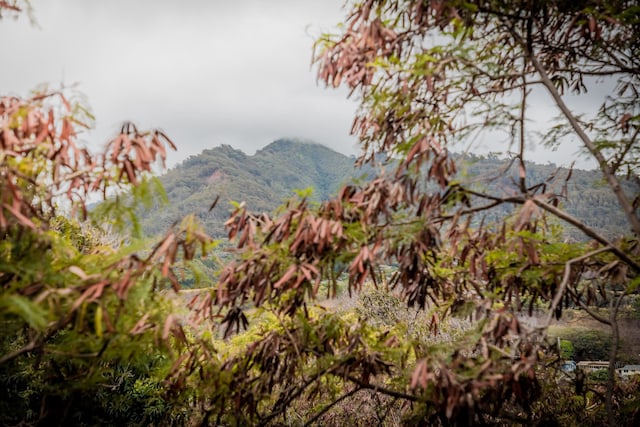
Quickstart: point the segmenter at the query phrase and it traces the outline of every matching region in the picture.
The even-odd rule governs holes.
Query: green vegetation
[[[173,312],[173,305],[159,291],[177,283],[172,267],[178,267],[176,243],[182,247],[181,259],[188,262],[196,253],[186,243],[198,240],[201,254],[215,244],[208,239],[195,239],[189,220],[169,232],[168,239],[151,251],[136,239],[135,221],[123,221],[133,216],[134,206],[153,201],[154,182],[149,175],[153,161],[164,160],[170,141],[160,132],[141,132],[131,124],[124,124],[121,132],[107,147],[104,153],[96,155],[76,145],[75,130],[83,125],[76,111],[85,111],[69,102],[63,92],[44,92],[27,99],[5,97],[0,99],[2,153],[0,189],[0,327],[0,425],[117,425],[185,423],[188,415],[180,404],[166,390],[165,380],[175,362],[176,354],[186,343],[186,336]],[[128,192],[131,198],[110,198],[90,213],[86,208],[87,201],[101,193],[103,197],[112,192]]]
[[[227,145],[205,150],[199,155],[191,157],[175,168],[167,172],[161,179],[168,197],[169,203],[141,213],[141,220],[147,234],[154,235],[164,232],[174,221],[178,220],[187,212],[194,212],[211,235],[218,237],[226,235],[223,225],[232,209],[232,202],[244,202],[254,212],[272,212],[297,190],[312,189],[312,199],[318,201],[328,199],[341,185],[351,178],[365,174],[372,169],[356,170],[352,159],[315,143],[281,139],[273,142],[250,156]],[[209,209],[215,199],[219,201],[214,209]]]
[[[219,243],[204,232],[195,216],[179,219],[173,205],[157,223],[169,227],[155,242],[140,242],[136,211],[154,202],[153,164],[164,159],[172,141],[160,131],[141,131],[128,122],[99,155],[78,146],[76,129],[83,126],[85,111],[63,92],[42,92],[28,98],[0,97],[0,423],[14,425],[363,425],[637,425],[640,420],[640,381],[617,379],[613,365],[622,357],[627,312],[637,305],[640,265],[636,187],[621,181],[623,174],[635,178],[638,170],[640,47],[636,3],[542,1],[524,2],[367,0],[351,3],[341,34],[322,36],[316,49],[319,80],[333,86],[346,85],[361,103],[353,128],[363,146],[359,162],[371,165],[372,177],[342,185],[334,195],[324,193],[343,178],[341,162],[325,160],[339,156],[321,147],[280,141],[250,157],[224,146],[187,161],[165,177],[169,199],[181,197],[180,213],[193,209],[204,221],[212,201],[243,188],[246,204],[237,203],[226,220],[228,257],[216,261],[209,258]],[[624,238],[570,214],[565,189],[569,173],[557,179],[525,161],[526,147],[539,142],[553,146],[573,136],[598,163],[600,176],[621,210]],[[516,148],[513,173],[506,168],[498,187],[490,187],[468,171],[482,163],[450,155],[449,145],[495,131],[507,132]],[[588,93],[593,75],[617,78],[617,97],[606,97],[594,115],[572,113],[564,101],[565,92]],[[527,131],[529,89],[539,85],[561,111],[563,121],[541,136]],[[559,374],[555,334],[565,340],[560,350],[578,357],[607,357],[610,367],[594,381]],[[302,191],[274,210],[261,196],[316,184],[317,200]],[[552,322],[583,313],[599,330],[557,330]],[[557,224],[569,224],[588,239],[564,239]],[[212,287],[179,293],[179,280]],[[315,305],[320,291],[341,300]],[[0,2],[0,10],[15,10],[17,2]],[[102,202],[90,212],[86,204],[98,196]],[[526,314],[538,314],[537,325],[527,324]],[[386,170],[374,169],[374,159],[382,159]],[[269,171],[267,182],[252,178]]]
[[[168,203],[140,212],[141,222],[146,233],[151,236],[161,233],[186,212],[194,212],[210,234],[217,237],[225,236],[224,225],[233,202],[245,202],[247,207],[254,212],[272,212],[296,190],[313,189],[311,199],[317,201],[327,200],[337,192],[341,185],[355,178],[371,178],[376,170],[368,166],[357,170],[352,159],[318,144],[282,139],[271,143],[251,157],[226,145],[206,150],[198,156],[192,156],[160,178],[168,197]],[[625,217],[616,204],[615,195],[607,190],[598,171],[572,170],[570,181],[564,181],[570,170],[552,165],[539,165],[527,161],[527,169],[532,181],[543,181],[555,174],[555,179],[547,183],[550,189],[561,192],[566,184],[565,210],[602,234],[613,239],[628,232]],[[472,188],[503,197],[517,191],[516,177],[517,171],[512,162],[495,156],[476,156],[470,154],[458,157],[460,182],[470,184]],[[513,213],[513,207],[505,205],[486,215],[486,219],[491,221]],[[577,240],[585,240],[584,235],[574,227],[562,224],[564,236]],[[622,180],[628,193],[640,192],[640,188],[630,180]],[[218,202],[213,210],[208,209],[216,198]]]
[[[575,352],[575,349],[573,345],[572,341],[565,339],[561,339],[560,342],[560,357],[565,360],[573,360]]]
[[[611,338],[610,334],[598,329],[594,329],[582,327],[552,327],[549,333],[551,337],[557,337],[561,338],[560,344],[561,346],[561,356],[564,359],[572,359],[577,361],[592,360],[607,360],[609,355],[611,343]],[[567,358],[562,352],[570,353]]]

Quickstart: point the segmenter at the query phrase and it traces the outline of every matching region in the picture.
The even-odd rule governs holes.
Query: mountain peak
[[[261,152],[273,152],[282,150],[301,149],[307,149],[312,147],[317,149],[324,150],[334,153],[339,154],[330,148],[326,146],[309,139],[291,138],[279,138],[270,143],[261,149],[257,150],[256,155]]]
[[[314,200],[325,200],[338,190],[339,186],[351,177],[361,175],[354,167],[354,160],[327,147],[310,140],[281,138],[274,141],[250,156],[228,145],[223,145],[204,150],[200,155],[190,157],[180,165],[166,173],[161,179],[166,191],[170,204],[145,215],[143,225],[147,234],[157,234],[188,212],[194,212],[204,224],[209,232],[217,237],[224,235],[224,223],[227,219],[230,201],[245,201],[249,210],[256,212],[270,212],[294,194],[294,190],[312,188]],[[220,200],[216,208],[209,213],[208,207],[219,196]]]
[[[316,200],[325,200],[335,194],[341,185],[353,178],[374,173],[371,168],[355,169],[353,159],[315,142],[301,139],[279,138],[250,156],[228,145],[205,150],[200,155],[192,156],[160,178],[165,187],[170,204],[145,215],[142,222],[147,234],[158,234],[188,213],[194,212],[204,224],[209,232],[217,237],[224,236],[224,224],[231,208],[230,201],[246,202],[247,208],[254,212],[270,212],[294,194],[294,190],[313,188],[312,197]],[[602,178],[595,172],[573,170],[564,205],[568,212],[607,236],[617,236],[626,232],[627,221],[616,204],[615,197],[597,182]],[[514,190],[514,170],[508,171],[498,179],[492,178],[497,170],[503,169],[507,160],[491,157],[474,157],[462,165],[460,179],[467,179],[467,185],[489,185],[492,194],[506,194]],[[527,168],[527,178],[535,182],[543,182],[550,176],[557,173],[555,166],[529,164]],[[623,184],[630,195],[638,192],[638,185],[626,180]],[[216,198],[220,198],[216,208],[210,211],[209,207]],[[567,235],[582,236],[567,229]]]

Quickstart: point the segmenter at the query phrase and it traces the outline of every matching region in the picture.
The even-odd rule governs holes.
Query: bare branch
[[[571,269],[573,264],[580,262],[599,254],[605,252],[612,250],[613,248],[609,246],[586,253],[579,257],[569,260],[565,265],[564,270],[563,279],[555,294],[550,306],[544,325],[542,328],[546,330],[552,321],[554,313],[561,301],[567,287],[571,274]]]
[[[606,318],[593,311],[590,307],[586,305],[572,289],[568,287],[567,292],[572,296],[574,300],[580,307],[583,310],[590,316],[597,321],[606,325],[610,325],[610,321]]]
[[[7,354],[3,355],[0,359],[0,365],[16,358],[35,349],[41,345],[42,345],[42,341],[41,337],[37,336],[24,346],[19,349]]]
[[[519,185],[521,193],[525,194],[527,192],[526,183],[526,168],[524,160],[525,140],[525,116],[526,112],[527,84],[526,76],[523,74],[522,81],[522,96],[520,110],[520,117],[519,121],[520,127],[519,156],[518,154],[519,162]],[[526,60],[523,67],[526,68]]]
[[[321,410],[317,414],[304,424],[305,427],[312,425],[332,408],[337,404],[346,399],[352,396],[362,389],[362,387],[358,386],[347,392],[326,406]]]
[[[601,170],[610,187],[616,196],[620,205],[625,213],[635,235],[640,237],[640,220],[636,214],[635,210],[623,190],[617,177],[606,160],[603,154],[596,146],[586,133],[564,101],[542,65],[538,61],[534,52],[529,50],[520,36],[512,29],[512,34],[516,40],[520,43],[527,54],[528,58],[536,69],[548,91],[561,111],[585,146],[598,162]]]
[[[607,247],[610,247],[612,252],[631,267],[638,272],[640,272],[640,265],[629,257],[626,253],[618,248],[612,243],[579,220],[563,211],[537,198],[533,198],[534,203],[538,206],[576,227],[582,231],[588,236],[592,238]]]
[[[367,389],[373,390],[389,396],[402,399],[413,402],[418,402],[423,401],[417,396],[408,394],[394,390],[378,385],[365,382],[361,380],[356,377],[349,375],[347,379],[362,388]]]

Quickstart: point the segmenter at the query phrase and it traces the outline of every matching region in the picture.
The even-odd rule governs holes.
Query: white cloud
[[[346,154],[356,153],[355,138],[348,135],[357,103],[346,99],[346,90],[329,90],[316,83],[314,70],[310,67],[313,37],[332,28],[343,19],[342,0],[277,0],[209,1],[187,0],[179,2],[140,0],[133,1],[117,0],[32,0],[39,28],[33,28],[26,19],[2,21],[0,28],[3,74],[0,83],[0,93],[25,94],[40,82],[80,83],[79,89],[86,95],[97,118],[96,130],[87,137],[99,145],[114,134],[123,120],[131,120],[146,128],[162,127],[180,148],[169,161],[173,164],[206,148],[226,142],[250,154],[278,137],[287,136],[316,140]],[[555,153],[536,148],[530,155],[532,160],[567,164],[575,158],[576,146],[564,145]],[[537,94],[531,98],[537,122],[543,123],[557,111],[549,102],[548,97]],[[485,150],[505,150],[503,144],[486,144]]]
[[[40,29],[31,27],[25,18],[15,22],[6,19],[0,26],[0,40],[13,40],[0,49],[4,58],[12,58],[0,84],[0,93],[24,94],[40,82],[80,83],[79,89],[87,96],[97,118],[97,125],[90,138],[101,143],[115,132],[123,120],[132,120],[144,127],[162,127],[176,142],[180,149],[173,157],[171,163],[221,143],[227,143],[251,153],[276,138],[286,135],[314,139],[344,153],[354,153],[355,139],[348,134],[356,104],[347,100],[344,92],[327,90],[316,84],[314,71],[310,67],[313,37],[342,20],[341,1],[188,1],[178,2],[138,1],[53,0],[32,2]]]

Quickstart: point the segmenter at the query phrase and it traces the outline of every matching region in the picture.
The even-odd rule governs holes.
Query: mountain
[[[224,224],[232,207],[230,201],[245,202],[252,212],[273,211],[297,189],[313,188],[312,199],[325,200],[338,190],[340,185],[355,177],[372,176],[372,168],[355,169],[353,159],[319,144],[280,138],[250,156],[227,145],[205,150],[199,155],[190,157],[160,178],[168,196],[169,204],[141,214],[141,221],[145,232],[151,235],[164,232],[173,223],[188,213],[195,213],[213,236],[224,237]],[[613,195],[597,171],[572,170],[570,180],[564,180],[570,172],[552,164],[542,165],[526,162],[527,180],[531,183],[544,182],[547,187],[559,193],[564,192],[563,207],[569,212],[608,237],[613,238],[628,232],[626,220]],[[517,164],[494,156],[458,155],[459,179],[464,185],[499,196],[517,194]],[[513,206],[505,205],[489,214],[488,220],[495,219],[513,210]],[[632,196],[640,194],[638,185],[624,180],[625,191]],[[584,238],[580,232],[565,226],[565,236],[579,240]],[[218,195],[219,201],[215,209],[209,212],[209,208]]]
[[[212,235],[219,237],[224,235],[223,225],[232,209],[230,201],[245,202],[250,210],[255,212],[272,211],[293,194],[294,190],[313,188],[312,199],[319,201],[326,199],[350,178],[366,174],[370,169],[359,170],[354,167],[354,159],[343,155],[317,143],[286,139],[278,139],[250,156],[227,145],[205,150],[199,155],[190,157],[160,178],[169,199],[169,205],[142,214],[142,226],[147,234],[155,234],[163,232],[174,222],[188,213],[195,213]],[[209,212],[209,207],[218,195],[220,198],[216,208]]]
[[[563,195],[560,199],[560,207],[609,239],[613,239],[630,233],[628,223],[614,195],[599,171],[561,168],[552,163],[543,165],[525,161],[527,186],[542,183],[542,188],[535,189],[536,193],[551,192]],[[494,155],[478,156],[468,154],[458,159],[460,179],[463,185],[480,190],[484,190],[491,194],[499,196],[517,195],[519,191],[517,162],[500,158]],[[632,200],[640,196],[640,187],[637,182],[620,177],[621,184],[625,192]],[[565,237],[575,240],[585,240],[584,233],[558,220],[558,224],[562,226]],[[512,205],[502,205],[486,219],[490,220],[513,210]]]

